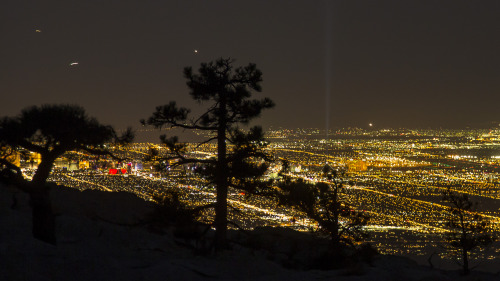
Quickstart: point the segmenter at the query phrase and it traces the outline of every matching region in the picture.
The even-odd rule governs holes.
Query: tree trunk
[[[44,157],[42,154],[42,160],[31,182],[30,201],[32,208],[32,229],[33,237],[40,240],[54,245],[56,244],[55,229],[55,220],[52,211],[49,189],[45,184],[53,165],[55,158],[50,156]]]
[[[226,155],[227,155],[226,146],[226,106],[224,101],[221,101],[220,108],[221,110],[217,135],[218,139],[218,154],[216,172],[216,192],[215,223],[216,232],[215,233],[215,248],[217,251],[226,247],[227,225],[227,202],[228,184],[227,173],[228,171]]]
[[[462,249],[463,267],[463,273],[464,275],[468,275],[470,272],[469,268],[468,253],[466,249],[464,248]]]
[[[35,190],[30,193],[30,200],[32,208],[32,229],[33,237],[40,240],[54,245],[56,244],[55,229],[55,220],[52,211],[49,192],[49,189],[44,186],[40,187],[35,187]]]
[[[464,275],[468,275],[470,271],[469,270],[469,266],[467,246],[469,243],[468,244],[467,233],[467,228],[464,221],[464,213],[460,211],[459,215],[460,219],[460,224],[462,233],[461,235],[460,244],[462,247],[462,251],[463,269],[463,273]]]
[[[334,202],[333,201],[334,206],[333,215],[333,228],[331,233],[332,241],[334,248],[338,248],[340,244],[339,222],[339,216],[341,207],[338,201],[338,187],[335,183],[334,186],[334,194],[333,198]]]
[[[42,155],[42,159],[31,181],[35,188],[39,186],[44,186],[50,174],[53,164],[56,158],[50,155]]]

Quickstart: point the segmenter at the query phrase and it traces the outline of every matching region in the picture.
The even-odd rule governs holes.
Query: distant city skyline
[[[200,63],[223,57],[235,58],[238,66],[253,62],[263,73],[263,93],[254,93],[256,98],[269,97],[277,103],[276,108],[263,113],[254,123],[274,127],[297,128],[301,127],[328,128],[356,127],[367,128],[371,122],[375,128],[455,128],[476,127],[485,128],[498,125],[500,58],[500,1],[400,1],[392,0],[370,1],[199,1],[39,1],[27,0],[2,3],[0,11],[0,30],[2,37],[0,48],[0,90],[2,97],[0,104],[0,116],[14,116],[27,106],[49,103],[68,103],[81,105],[101,122],[120,129],[129,126],[140,127],[139,119],[149,117],[156,107],[175,99],[181,105],[196,109],[196,104],[190,100],[182,73],[183,66],[191,66],[196,70]]]

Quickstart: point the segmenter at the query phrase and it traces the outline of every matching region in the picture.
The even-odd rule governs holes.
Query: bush
[[[150,224],[150,228],[154,231],[158,231],[161,232],[163,228],[174,226],[174,227],[178,227],[193,224],[195,223],[198,213],[199,212],[194,209],[189,208],[182,203],[179,198],[179,193],[170,190],[167,194],[161,197],[156,197],[155,200],[157,203],[157,205],[153,212],[148,216],[148,220]]]

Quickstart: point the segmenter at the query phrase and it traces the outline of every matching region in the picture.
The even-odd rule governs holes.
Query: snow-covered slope
[[[190,248],[181,245],[195,242],[178,240],[170,231],[160,234],[153,233],[141,224],[142,219],[152,210],[154,206],[128,193],[110,193],[95,191],[79,191],[62,187],[53,188],[52,195],[57,224],[58,246],[52,246],[31,238],[31,212],[27,195],[11,187],[0,185],[0,280],[118,280],[122,281],[133,280],[155,281],[160,280],[361,280],[500,280],[500,275],[476,273],[468,277],[460,277],[459,273],[434,270],[418,265],[409,259],[392,256],[377,256],[372,265],[358,263],[346,268],[328,271],[312,270],[301,270],[283,267],[279,262],[289,257],[292,247],[298,260],[306,258],[312,253],[301,252],[303,248],[313,249],[322,243],[311,239],[303,239],[301,235],[287,230],[260,229],[251,233],[253,243],[262,243],[261,247],[248,247],[237,243],[233,245],[233,250],[220,253],[216,255],[204,256],[195,255]],[[13,195],[17,198],[17,206],[11,209]],[[231,236],[235,239],[242,234],[234,233]]]

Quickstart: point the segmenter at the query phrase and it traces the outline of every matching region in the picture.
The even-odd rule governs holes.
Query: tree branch
[[[193,124],[194,125],[183,124],[175,122],[169,122],[169,123],[171,126],[171,128],[178,127],[186,129],[203,130],[207,131],[208,130],[217,130],[217,127],[201,126]]]
[[[217,135],[216,137],[209,138],[209,139],[202,142],[197,145],[196,148],[198,148],[202,145],[210,142],[211,141],[218,139]]]
[[[17,145],[18,145],[30,151],[32,151],[41,154],[42,154],[48,151],[47,150],[40,146],[34,144],[26,140],[22,139],[21,141],[20,139]]]
[[[197,213],[201,211],[206,209],[213,208],[216,206],[216,203],[210,203],[212,204],[203,205],[192,209],[190,210],[194,212],[195,213]]]
[[[8,169],[13,170],[20,175],[22,175],[22,173],[21,169],[17,166],[11,163],[5,159],[4,158],[0,158],[0,163],[1,165],[5,165]]]
[[[96,155],[102,156],[104,155],[109,156],[114,159],[119,161],[122,162],[126,160],[129,160],[129,158],[120,158],[115,155],[109,151],[100,149],[90,148],[83,146],[79,146],[77,149],[83,150],[91,154]]]

